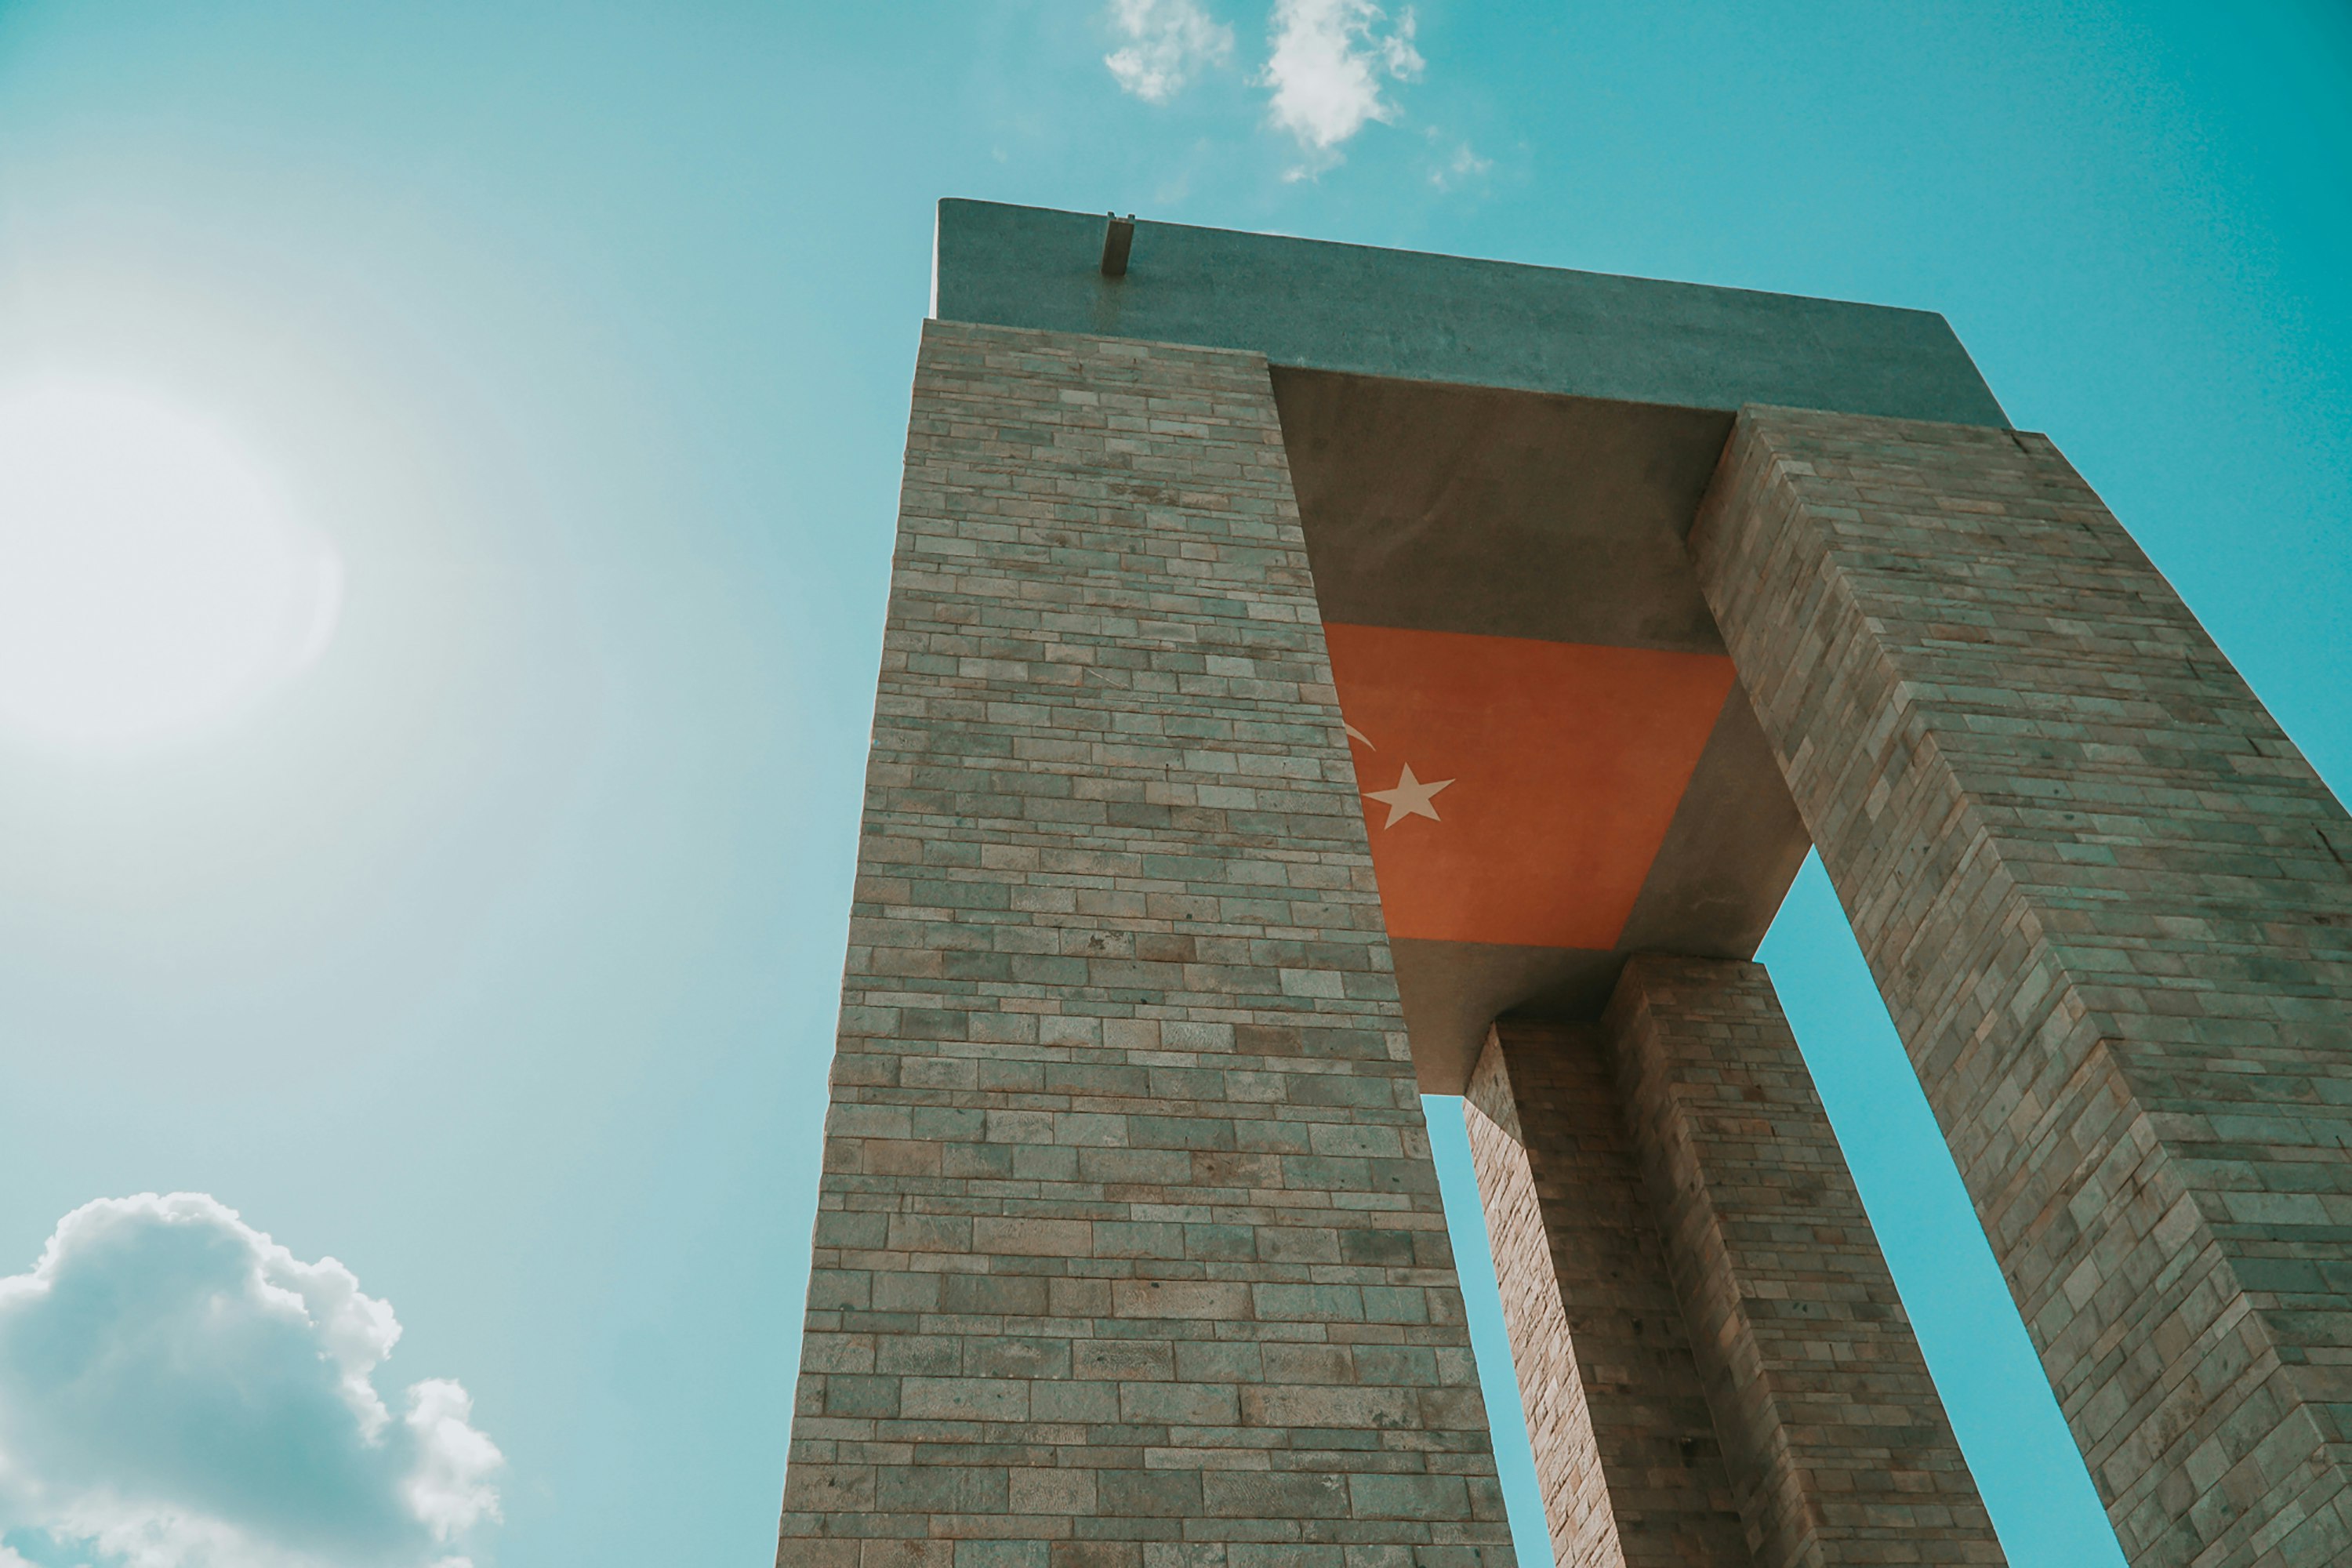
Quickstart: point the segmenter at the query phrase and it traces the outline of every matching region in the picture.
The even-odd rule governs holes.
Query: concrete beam
[[[1945,320],[1931,312],[1151,222],[1136,222],[1129,275],[1105,276],[1103,216],[949,198],[939,203],[934,264],[936,313],[940,319],[1260,352],[1273,365],[1525,390],[1729,413],[1750,402],[2005,426],[2002,411]]]

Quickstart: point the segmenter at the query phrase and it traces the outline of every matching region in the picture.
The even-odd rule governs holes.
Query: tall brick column
[[[1563,1568],[2001,1563],[2003,1559],[1802,1060],[1762,969],[1752,963],[1642,954],[1630,961],[1600,1025],[1497,1023],[1465,1108],[1557,1556]]]
[[[1511,1552],[1265,364],[1259,355],[930,322],[919,355],[778,1562],[843,1568],[1508,1568]]]
[[[1759,1568],[1822,1564],[1992,1564],[2004,1561],[1820,1100],[1765,971],[1755,963],[1647,954],[1630,960],[1604,1018],[1616,1052],[1618,1079],[1674,1282]]]
[[[2128,1556],[2143,1568],[2352,1562],[2352,828],[2343,810],[2114,518],[2044,437],[1991,429],[1753,408],[1744,411],[1691,541],[1706,592],[1921,1078]]]
[[[1627,1121],[1613,1080],[1611,1047],[1600,1025],[1504,1022],[1496,1025],[1465,1095],[1465,1114],[1557,1564],[1567,1568],[1748,1568],[1751,1558]]]

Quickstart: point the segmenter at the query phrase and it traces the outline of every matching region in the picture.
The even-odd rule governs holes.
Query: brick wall
[[[1557,1560],[1563,1565],[1787,1568],[1888,1564],[1994,1565],[2004,1561],[1803,1062],[1760,966],[1646,953],[1630,960],[1600,1024],[1497,1021],[1466,1096],[1465,1113]]]
[[[1823,1564],[1998,1564],[2004,1561],[1820,1100],[1764,969],[1752,963],[1644,953],[1629,962],[1604,1019],[1616,1054],[1618,1081],[1685,1321],[1759,1568]]]
[[[1465,1124],[1539,1490],[1544,1498],[1549,1535],[1556,1568],[1623,1568],[1624,1563],[1571,1334],[1537,1177],[1541,1151],[1530,1149],[1518,1112],[1513,1080],[1500,1041],[1491,1033],[1464,1095]]]
[[[1557,1561],[1566,1568],[1746,1568],[1752,1559],[1613,1080],[1608,1044],[1599,1026],[1501,1021],[1494,1027],[1465,1100],[1465,1116]]]
[[[2347,1472],[2352,1394],[2352,833],[2343,810],[2116,521],[2044,437],[1974,428],[1752,408],[1743,413],[1692,540],[1705,590],[1946,1133],[2128,1556],[2137,1565],[2313,1564],[2352,1560]]]
[[[837,1568],[1498,1568],[1513,1560],[1265,362],[1255,355],[930,322],[919,362],[778,1561]]]

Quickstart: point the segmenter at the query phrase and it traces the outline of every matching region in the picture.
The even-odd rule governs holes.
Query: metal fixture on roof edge
[[[1108,215],[1100,268],[1105,277],[1118,279],[1126,275],[1134,232],[1134,217],[1131,214],[1123,218],[1114,212]]]

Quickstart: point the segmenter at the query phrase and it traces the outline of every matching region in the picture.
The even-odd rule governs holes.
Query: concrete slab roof
[[[1105,216],[949,198],[938,204],[933,310],[940,319],[1262,352],[1274,365],[1732,412],[1748,402],[2006,427],[2006,416],[1948,324],[1934,312],[1138,220],[1127,275],[1114,279],[1101,273]]]

